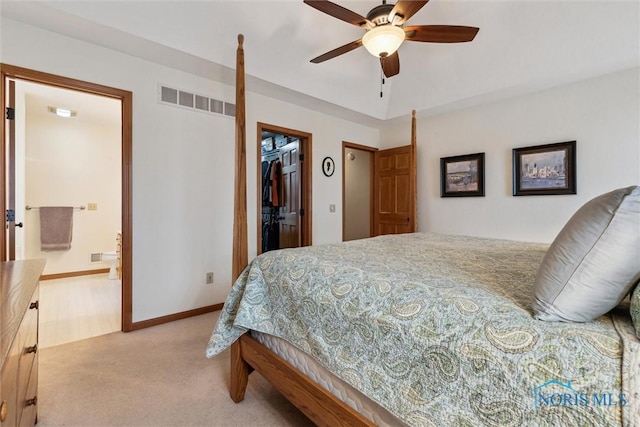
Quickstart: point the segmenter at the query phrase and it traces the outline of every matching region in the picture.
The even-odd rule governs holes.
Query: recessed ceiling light
[[[71,117],[75,117],[78,113],[75,111],[63,108],[57,107],[48,106],[48,111],[61,117],[67,118]]]

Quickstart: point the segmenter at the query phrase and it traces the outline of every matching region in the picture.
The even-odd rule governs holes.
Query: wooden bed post
[[[279,391],[315,423],[320,426],[348,425],[374,427],[373,423],[361,414],[301,373],[293,366],[262,345],[248,334],[244,334],[231,345],[230,398],[237,403],[243,400],[247,387],[249,373],[256,369]],[[232,254],[232,278],[234,282],[240,275],[248,263],[247,205],[246,192],[246,153],[245,86],[244,52],[243,48],[244,35],[238,34],[238,41],[236,71],[236,134],[234,200],[233,247]],[[414,110],[412,132],[412,150],[415,154],[415,112]],[[413,160],[413,171],[412,179],[415,179],[415,160]]]
[[[411,156],[410,156],[412,164],[410,166],[410,179],[412,191],[414,210],[414,215],[413,228],[412,232],[418,232],[418,215],[417,180],[417,142],[416,119],[416,109],[412,110],[411,127]]]
[[[236,60],[236,79],[235,160],[234,214],[233,233],[232,268],[232,279],[234,283],[248,263],[247,207],[246,186],[246,137],[245,106],[245,85],[244,52],[243,48],[244,36],[239,33]],[[239,340],[231,346],[231,365],[230,396],[235,403],[243,400],[247,385],[250,367],[242,358]]]
[[[244,52],[243,47],[244,36],[239,33],[238,38],[236,75],[236,102],[235,133],[235,174],[234,207],[233,242],[232,265],[232,280],[235,281],[248,264],[247,208],[246,183],[246,133],[245,110]]]

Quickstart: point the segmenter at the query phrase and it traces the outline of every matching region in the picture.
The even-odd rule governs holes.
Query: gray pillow
[[[636,331],[636,335],[640,340],[640,285],[637,285],[631,295],[630,312],[635,330]]]
[[[640,187],[633,186],[612,191],[597,197],[588,202],[575,213],[553,241],[541,264],[535,277],[533,306],[534,316],[538,319],[548,321],[566,321],[583,322],[590,321],[608,312],[622,300],[640,278]]]

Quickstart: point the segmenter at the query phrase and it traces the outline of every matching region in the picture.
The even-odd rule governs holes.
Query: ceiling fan
[[[351,51],[363,45],[373,55],[379,58],[385,77],[391,77],[398,74],[400,70],[399,56],[397,51],[404,40],[420,42],[447,43],[472,42],[480,28],[464,26],[438,25],[418,25],[402,27],[404,23],[422,8],[429,0],[400,0],[395,4],[386,4],[386,0],[369,11],[366,17],[327,0],[303,0],[306,4],[331,16],[367,30],[362,39],[354,41],[323,54],[311,60],[312,63],[320,63]]]

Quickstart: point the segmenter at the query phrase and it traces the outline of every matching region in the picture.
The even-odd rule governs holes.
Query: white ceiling
[[[121,104],[119,100],[91,94],[24,81],[19,81],[16,89],[24,92],[26,97],[25,107],[29,115],[45,116],[52,117],[53,113],[49,112],[48,107],[57,107],[71,110],[76,112],[76,116],[71,118],[55,117],[59,120],[74,123],[85,123],[103,126],[121,126]]]
[[[399,50],[401,66],[399,75],[387,80],[380,99],[381,79],[379,61],[362,48],[320,64],[310,64],[310,59],[362,36],[363,30],[315,10],[298,0],[144,1],[86,1],[1,2],[4,16],[201,75],[208,76],[232,84],[238,33],[245,34],[247,89],[320,110],[341,113],[352,119],[371,123],[408,115],[413,108],[422,116],[535,91],[640,65],[640,3],[636,0],[621,1],[561,0],[550,1],[530,0],[432,0],[408,21],[406,25],[439,24],[476,26],[481,29],[473,42],[458,44],[404,43]],[[335,2],[362,15],[379,3],[374,0],[342,1]]]

